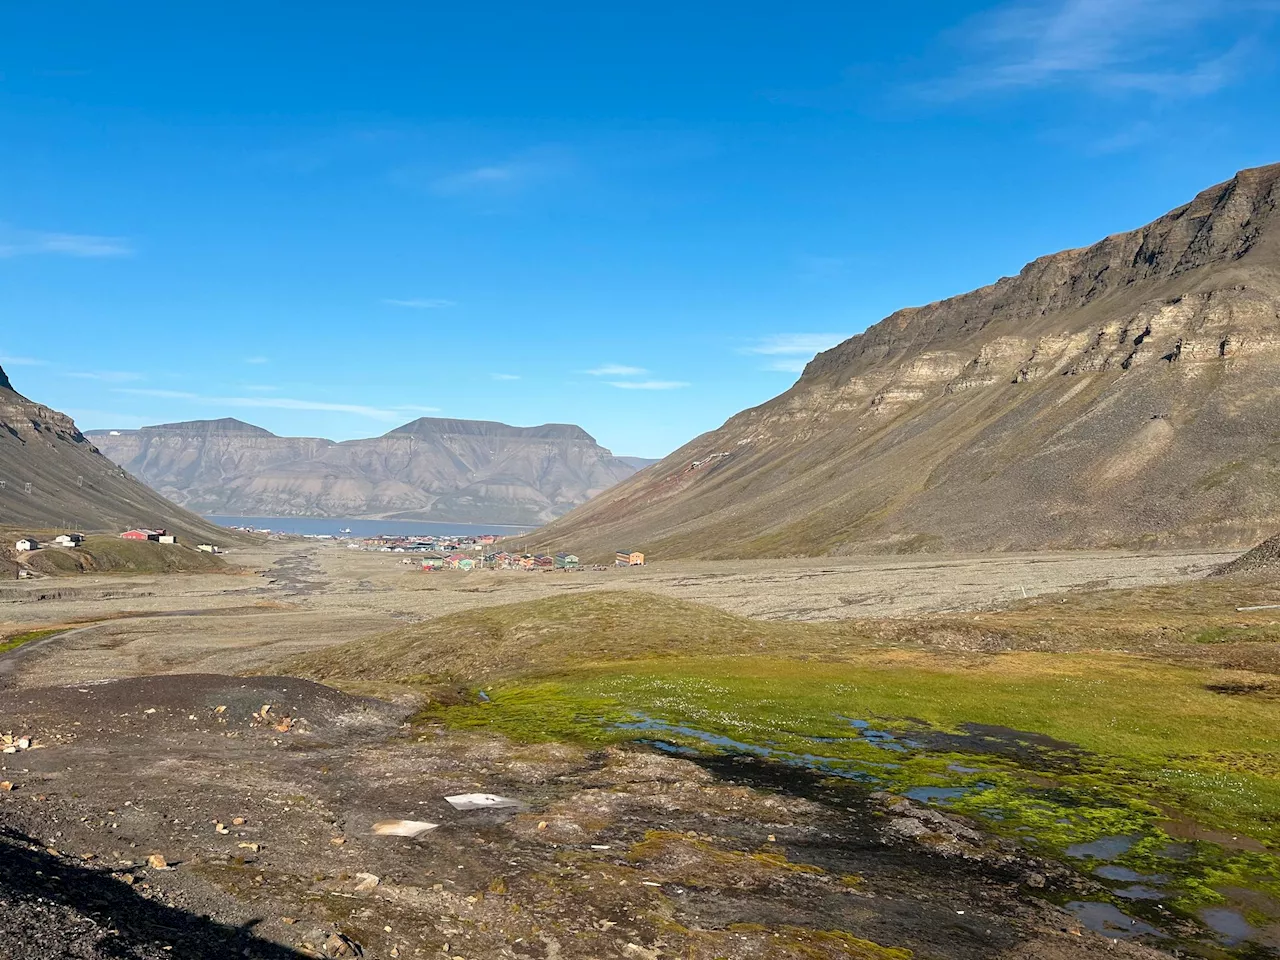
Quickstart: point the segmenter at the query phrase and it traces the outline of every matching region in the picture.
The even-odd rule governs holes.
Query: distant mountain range
[[[421,418],[375,438],[339,442],[314,438],[280,437],[259,427],[231,418],[157,425],[134,430],[98,430],[86,434],[107,456],[166,497],[194,511],[214,515],[372,518],[535,525],[554,519],[628,477],[652,461],[614,456],[579,427],[562,423],[522,428],[494,422]]]
[[[1280,529],[1280,164],[1242,172],[1143,228],[1030,262],[1018,275],[953,299],[901,311],[815,358],[787,393],[747,411],[538,533],[537,546],[602,557],[618,547],[643,549],[651,558],[815,555],[830,553],[999,550],[1252,544]]]
[[[162,527],[187,539],[225,543],[232,535],[160,496],[101,454],[67,416],[17,394],[7,375],[0,368],[0,527],[31,534],[47,529],[117,532],[136,527]]]

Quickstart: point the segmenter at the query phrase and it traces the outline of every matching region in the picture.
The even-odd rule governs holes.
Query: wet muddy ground
[[[0,775],[13,786],[0,794],[0,924],[8,956],[158,957],[162,956],[571,957],[852,957],[1023,958],[1158,956],[1145,947],[1093,934],[1079,916],[1050,902],[1088,901],[1104,883],[985,837],[956,818],[854,785],[750,758],[685,759],[634,746],[593,751],[564,745],[517,746],[499,738],[405,725],[410,706],[355,698],[297,679],[178,676],[0,693],[4,724],[33,738],[28,749],[2,756]],[[520,800],[513,809],[456,811],[443,797],[479,790]],[[419,839],[374,834],[374,823],[394,818],[439,824]]]

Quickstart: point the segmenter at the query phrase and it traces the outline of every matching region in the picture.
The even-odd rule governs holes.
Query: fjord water
[[[515,536],[528,532],[532,528],[501,525],[415,521],[296,517],[240,517],[211,515],[206,518],[223,527],[247,527],[281,533],[315,536],[338,536],[349,530],[349,535],[355,537],[394,536],[429,536],[433,537],[494,535],[501,536]]]

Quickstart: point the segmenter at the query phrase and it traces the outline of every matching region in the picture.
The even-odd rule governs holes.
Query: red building
[[[159,541],[161,537],[166,535],[166,531],[162,530],[135,529],[126,532],[121,535],[122,539],[138,541]]]

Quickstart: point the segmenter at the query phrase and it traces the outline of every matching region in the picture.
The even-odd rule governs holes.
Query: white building
[[[24,538],[17,541],[15,546],[16,552],[28,552],[36,550],[39,548],[38,542],[32,538]]]
[[[80,545],[83,541],[83,537],[78,534],[65,534],[57,536],[53,542],[56,547],[75,547]]]

